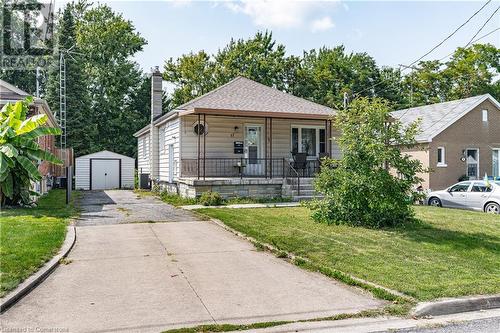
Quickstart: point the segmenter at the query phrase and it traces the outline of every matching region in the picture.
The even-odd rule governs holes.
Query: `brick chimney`
[[[162,114],[162,75],[160,71],[158,65],[152,69],[151,86],[151,122]]]
[[[149,153],[150,161],[150,177],[153,183],[159,178],[159,137],[158,128],[154,124],[154,120],[158,118],[162,113],[162,76],[158,66],[152,69],[151,84],[151,110],[150,145],[150,155]]]

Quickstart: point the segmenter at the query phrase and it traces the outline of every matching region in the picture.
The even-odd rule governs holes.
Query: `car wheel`
[[[487,213],[496,214],[500,214],[500,205],[496,203],[492,202],[491,202],[487,204],[486,205],[484,211]]]
[[[429,199],[429,206],[440,207],[442,206],[441,200],[440,199],[436,197],[433,197]]]

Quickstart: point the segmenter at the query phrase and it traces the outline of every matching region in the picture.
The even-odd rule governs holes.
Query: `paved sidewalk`
[[[170,328],[191,326],[206,323],[246,323],[281,320],[292,320],[321,317],[379,307],[384,303],[363,292],[317,274],[302,270],[265,252],[258,252],[252,245],[209,221],[187,221],[180,219],[164,223],[152,223],[108,224],[108,217],[88,219],[84,217],[77,228],[77,242],[69,257],[69,264],[60,266],[37,288],[1,316],[3,330],[31,327],[68,329],[72,332],[158,332]],[[141,213],[144,219],[151,220],[165,218],[145,209]],[[103,212],[112,209],[104,203]],[[172,207],[162,204],[165,211]]]
[[[183,206],[180,208],[187,210],[191,210],[207,208],[231,208],[235,209],[246,208],[268,208],[291,207],[296,207],[302,204],[299,202],[283,202],[279,203],[263,203],[241,204],[235,204],[219,206],[206,206],[198,204],[196,205],[189,205]]]

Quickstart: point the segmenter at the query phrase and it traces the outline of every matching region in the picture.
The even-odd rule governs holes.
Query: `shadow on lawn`
[[[430,243],[441,246],[451,247],[457,250],[469,250],[483,248],[491,252],[498,253],[500,252],[500,237],[480,232],[463,232],[438,228],[421,220],[417,220],[402,227],[391,229],[386,229],[388,231],[396,233],[402,237],[418,242],[426,243]]]

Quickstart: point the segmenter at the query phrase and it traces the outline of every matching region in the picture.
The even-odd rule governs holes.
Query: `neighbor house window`
[[[484,122],[488,122],[488,110],[482,110],[482,121]]]
[[[439,166],[443,167],[447,166],[445,160],[445,148],[443,147],[438,147],[437,152],[437,166]]]
[[[292,126],[291,139],[291,143],[292,153],[307,153],[308,156],[320,156],[318,155],[326,152],[326,135],[325,129],[320,127],[298,126]]]

